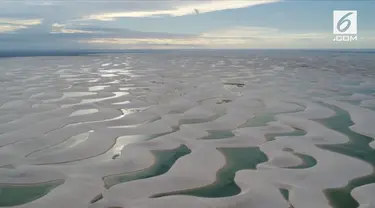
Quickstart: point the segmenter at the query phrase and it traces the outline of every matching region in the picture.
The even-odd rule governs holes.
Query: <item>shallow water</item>
[[[244,124],[240,127],[257,127],[266,125],[269,122],[273,121],[274,119],[275,114],[271,113],[262,113],[264,114],[256,115],[254,118],[250,119]]]
[[[154,151],[153,153],[155,157],[155,163],[150,167],[143,170],[138,171],[129,173],[119,174],[111,176],[107,176],[103,178],[106,188],[110,188],[111,186],[129,181],[138,180],[146,178],[154,177],[166,173],[179,158],[192,152],[184,145],[176,149],[161,151]]]
[[[283,136],[302,136],[306,134],[306,132],[302,130],[294,128],[294,131],[290,132],[282,133],[274,133],[266,134],[266,138],[268,142],[269,141],[275,140],[275,137],[280,136],[280,137]]]
[[[231,131],[225,130],[208,130],[209,135],[201,139],[224,139],[229,138],[235,136]]]
[[[375,150],[369,147],[369,143],[374,140],[371,138],[357,133],[348,128],[349,127],[354,124],[351,120],[349,115],[346,111],[334,106],[328,106],[336,111],[336,115],[327,119],[322,120],[321,122],[328,127],[342,133],[346,135],[351,139],[350,142],[345,144],[329,145],[322,146],[322,148],[332,151],[351,156],[365,161],[375,166]],[[350,193],[355,188],[366,184],[375,183],[375,173],[367,176],[355,179],[349,182],[347,186],[341,188],[331,189],[325,190],[326,195],[331,201],[333,207],[338,208],[355,208],[359,206],[358,202],[353,199]]]
[[[63,183],[64,182],[49,182],[47,183],[31,185],[0,185],[0,206],[5,207],[9,207],[24,204],[37,199],[44,196],[45,195],[50,191]]]
[[[194,196],[210,198],[223,197],[233,196],[239,194],[241,190],[234,181],[235,174],[238,170],[249,169],[255,169],[257,164],[267,161],[267,156],[258,149],[260,148],[223,148],[218,150],[226,156],[227,164],[223,168],[218,171],[216,178],[216,182],[210,185],[194,189],[188,190],[177,191],[172,193],[163,193],[152,196],[155,198],[166,196],[175,195],[190,195]]]

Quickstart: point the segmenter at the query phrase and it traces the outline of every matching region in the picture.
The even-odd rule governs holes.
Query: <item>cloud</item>
[[[230,39],[228,38],[237,39],[253,39],[269,41],[279,41],[277,40],[289,41],[309,38],[316,39],[325,39],[331,37],[331,33],[321,32],[289,32],[280,30],[276,28],[264,27],[260,27],[238,26],[234,26],[236,27],[225,28],[217,30],[206,32],[201,34],[202,37],[211,38],[218,38],[225,39],[223,38]]]
[[[0,24],[5,24],[18,25],[27,26],[38,25],[42,23],[43,19],[20,19],[4,18],[0,18]]]
[[[314,47],[319,47],[323,48],[332,45],[332,34],[321,32],[310,33],[308,32],[301,33],[285,32],[279,30],[275,28],[259,27],[248,27],[238,26],[229,28],[205,32],[195,36],[181,37],[160,37],[160,38],[149,36],[151,37],[137,38],[95,38],[87,40],[81,40],[81,42],[85,42],[89,44],[98,45],[106,45],[113,48],[126,48],[131,45],[132,49],[138,45],[143,49],[147,45],[151,47],[159,46],[175,48],[186,48],[187,45],[190,48],[288,48],[311,47],[312,42]]]
[[[28,27],[26,27],[21,25],[14,25],[0,24],[0,33],[5,33],[12,32],[16,31],[20,29],[24,29]]]
[[[0,18],[0,33],[5,33],[14,32],[18,30],[25,29],[29,27],[34,25],[38,25],[42,23],[42,19],[20,19],[4,18]]]
[[[94,33],[91,31],[82,30],[70,29],[66,29],[62,28],[59,30],[54,30],[50,33],[63,33],[67,34],[82,33]]]
[[[231,39],[215,38],[207,38],[197,36],[199,37],[191,38],[97,38],[86,40],[80,41],[90,44],[100,44],[120,48],[126,47],[131,44],[134,48],[137,45],[162,46],[178,47],[183,48],[187,45],[190,47],[201,48],[229,48],[239,46],[243,46],[243,44],[247,44],[249,41],[245,39],[241,39],[235,38]]]
[[[31,1],[26,2],[27,5],[31,5],[42,6],[48,6],[55,5],[60,2],[56,1],[43,1],[45,2],[41,1],[33,1],[35,2]]]
[[[199,45],[206,44],[208,43],[201,39],[192,38],[186,39],[188,38],[101,38],[99,39],[94,39],[86,41],[85,42],[93,44],[100,44],[131,45],[162,45]]]
[[[89,20],[112,21],[118,18],[125,17],[150,17],[173,16],[181,16],[195,14],[199,14],[230,9],[244,8],[261,4],[276,2],[279,0],[223,0],[219,1],[189,1],[188,4],[172,5],[171,4],[172,8],[156,10],[140,10],[136,11],[114,12],[101,13],[89,15],[84,17],[84,19]]]
[[[83,30],[71,28],[68,27],[67,24],[54,23],[53,25],[52,23],[52,29],[51,33],[62,33],[67,34],[84,33],[94,33],[93,31],[85,30]]]
[[[137,39],[152,38],[157,39],[180,38],[184,38],[195,37],[195,35],[174,33],[158,32],[145,32],[127,29],[123,28],[103,26],[87,23],[66,22],[68,23],[52,23],[51,28],[50,34],[61,34],[59,35],[67,34],[74,34],[79,35],[90,34],[90,38],[104,38],[113,39],[117,38],[130,39]]]

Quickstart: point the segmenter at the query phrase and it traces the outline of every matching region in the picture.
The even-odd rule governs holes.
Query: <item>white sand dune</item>
[[[22,208],[106,208],[113,207],[134,208],[158,207],[277,208],[328,208],[334,206],[325,190],[344,187],[353,180],[373,173],[374,162],[369,158],[365,161],[354,157],[356,153],[371,154],[371,148],[365,150],[351,149],[354,142],[344,129],[350,128],[353,132],[375,139],[375,112],[371,110],[373,106],[375,76],[364,76],[348,70],[354,67],[371,68],[361,61],[361,56],[350,57],[344,54],[336,55],[342,59],[333,66],[325,55],[276,54],[227,52],[223,54],[212,52],[180,52],[175,54],[169,53],[112,54],[106,55],[50,58],[44,57],[0,59],[0,208],[3,187],[32,187],[43,182],[60,181],[59,185],[46,194],[27,203],[15,206]],[[265,154],[268,160],[256,163],[254,169],[246,169],[243,165],[229,178],[222,178],[218,173],[253,158],[248,158],[239,151],[225,154],[223,149],[256,148]],[[359,203],[361,208],[374,206],[375,190],[372,183],[351,189],[352,198]],[[192,190],[196,191],[210,185],[215,188],[209,190],[216,193],[227,193],[224,197],[204,197],[176,194],[180,191]],[[329,104],[347,112],[354,125],[341,122],[339,127],[330,129],[328,123],[339,114]],[[239,190],[232,192],[214,185],[219,184],[225,180]],[[116,177],[130,177],[128,182],[116,181]],[[375,149],[375,142],[366,140],[366,144]],[[327,147],[338,147],[339,152],[329,151]],[[288,196],[283,196],[280,190],[288,191]]]

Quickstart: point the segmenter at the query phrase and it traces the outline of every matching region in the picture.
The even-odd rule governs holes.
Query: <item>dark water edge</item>
[[[225,166],[217,172],[216,181],[215,183],[205,186],[186,190],[157,194],[150,197],[156,198],[173,195],[188,195],[209,198],[213,198],[233,196],[238,194],[242,191],[234,181],[235,174],[237,171],[245,169],[256,169],[257,164],[265,162],[268,160],[267,156],[257,147],[247,147],[243,148],[223,148],[217,149],[222,152],[226,158],[227,162]]]
[[[371,164],[374,166],[375,164],[375,150],[370,147],[369,144],[373,139],[369,137],[359,134],[353,131],[349,127],[355,124],[352,121],[348,112],[342,109],[335,106],[319,103],[332,109],[336,112],[335,116],[326,119],[318,120],[318,121],[323,124],[327,127],[334,130],[344,134],[350,138],[350,142],[345,144],[325,145],[319,145],[319,147],[328,150],[359,159]],[[350,194],[353,189],[360,186],[372,183],[375,183],[375,175],[373,172],[372,174],[352,180],[345,187],[328,189],[324,191],[331,204],[335,208],[357,208],[359,205],[357,201]]]
[[[218,172],[216,182],[210,185],[194,189],[180,191],[169,193],[163,193],[151,196],[155,198],[173,195],[188,195],[211,198],[232,196],[240,193],[240,188],[235,184],[234,179],[235,172],[244,169],[255,169],[256,165],[247,163],[253,161],[260,163],[268,160],[262,160],[262,154],[266,157],[259,149],[257,153],[258,157],[253,154],[257,151],[250,153],[249,148],[223,148],[219,150],[226,156],[228,162],[226,166]],[[326,119],[316,120],[329,128],[349,136],[351,141],[345,144],[323,145],[317,145],[324,149],[360,159],[369,163],[375,166],[375,150],[368,145],[374,139],[354,132],[348,128],[354,124],[351,120],[349,115],[346,111],[337,107],[325,104],[321,104],[335,110],[336,115]],[[360,186],[371,183],[375,183],[375,173],[370,175],[351,180],[345,187],[328,189],[324,191],[331,204],[334,208],[356,208],[360,205],[350,194],[353,189]],[[291,168],[308,168],[316,165],[317,161],[312,156],[297,153],[293,153],[303,160],[303,164]],[[267,140],[272,140],[277,136],[300,136],[305,134],[304,130],[297,129],[291,132],[276,134],[271,134],[267,135]],[[270,120],[270,115],[263,117],[259,117],[257,124],[264,123]],[[288,198],[287,190],[280,190],[283,196]]]
[[[233,137],[235,136],[232,131],[228,130],[205,130],[210,134],[207,136],[200,139],[224,139],[228,138]]]
[[[56,181],[30,185],[0,185],[0,206],[3,207],[8,207],[15,206],[27,203],[35,200],[44,196],[51,191],[51,190],[64,183],[64,181],[60,180]]]
[[[279,189],[279,190],[281,194],[286,201],[289,201],[289,190],[288,189],[280,188]]]
[[[267,156],[257,147],[240,147],[236,148],[217,148],[226,158],[226,165],[218,171],[216,181],[215,183],[205,186],[192,189],[178,191],[166,193],[162,193],[151,196],[152,198],[156,198],[173,195],[188,195],[200,197],[210,198],[227,197],[239,194],[242,191],[234,181],[235,173],[240,170],[249,169],[255,169],[258,164],[265,162],[268,160]],[[312,167],[312,166],[316,165],[316,160],[310,156],[298,153],[294,153],[303,160],[303,164],[291,168],[299,169]],[[294,132],[276,133],[267,136],[273,138],[277,136],[299,136],[307,134],[302,130],[296,128]],[[218,131],[214,134],[210,134],[210,139],[221,139],[230,137],[232,133],[231,131]],[[257,120],[255,121],[257,125],[261,125],[261,123],[267,123],[274,118],[268,114],[264,116],[259,116]]]
[[[174,164],[179,158],[186,155],[191,153],[191,151],[186,145],[182,145],[177,148],[172,150],[156,151],[152,151],[156,159],[155,164],[150,167],[143,170],[138,171],[130,173],[119,174],[107,176],[103,178],[106,188],[110,188],[112,186],[117,184],[135,180],[143,179],[157,176],[166,173]]]
[[[312,167],[316,165],[317,164],[317,160],[313,157],[309,155],[299,153],[295,152],[293,154],[298,157],[303,161],[300,165],[289,167],[285,167],[288,169],[304,169]]]
[[[292,132],[278,133],[266,134],[265,136],[268,142],[269,141],[275,140],[275,137],[282,136],[303,136],[307,133],[306,132],[300,129],[294,128],[294,131]]]
[[[260,127],[267,126],[267,123],[274,121],[276,121],[276,120],[275,116],[284,114],[286,115],[291,113],[295,113],[303,111],[306,107],[306,106],[300,104],[295,102],[288,102],[286,103],[298,105],[301,108],[299,108],[295,110],[277,113],[273,113],[265,112],[261,113],[250,119],[240,126],[239,127],[239,128],[252,127]],[[302,130],[298,129],[295,128],[296,132],[297,130],[302,132]],[[275,135],[279,136],[283,136],[280,134],[275,134]],[[288,131],[287,135],[289,133]]]
[[[274,118],[276,114],[272,113],[262,113],[264,114],[257,115],[253,118],[249,119],[246,123],[240,126],[240,128],[249,127],[258,127],[267,125],[267,123],[268,123],[275,120],[275,118]]]

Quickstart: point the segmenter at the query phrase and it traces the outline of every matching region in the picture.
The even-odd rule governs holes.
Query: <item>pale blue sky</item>
[[[97,49],[192,48],[375,48],[375,29],[374,25],[375,15],[375,1],[330,1],[318,0],[314,1],[298,0],[287,1],[265,0],[261,1],[245,0],[188,1],[184,0],[154,1],[123,1],[119,0],[103,1],[51,1],[20,0],[8,1],[0,0],[0,50],[28,50]],[[333,42],[332,27],[332,10],[358,10],[358,41],[347,43],[341,43]]]

